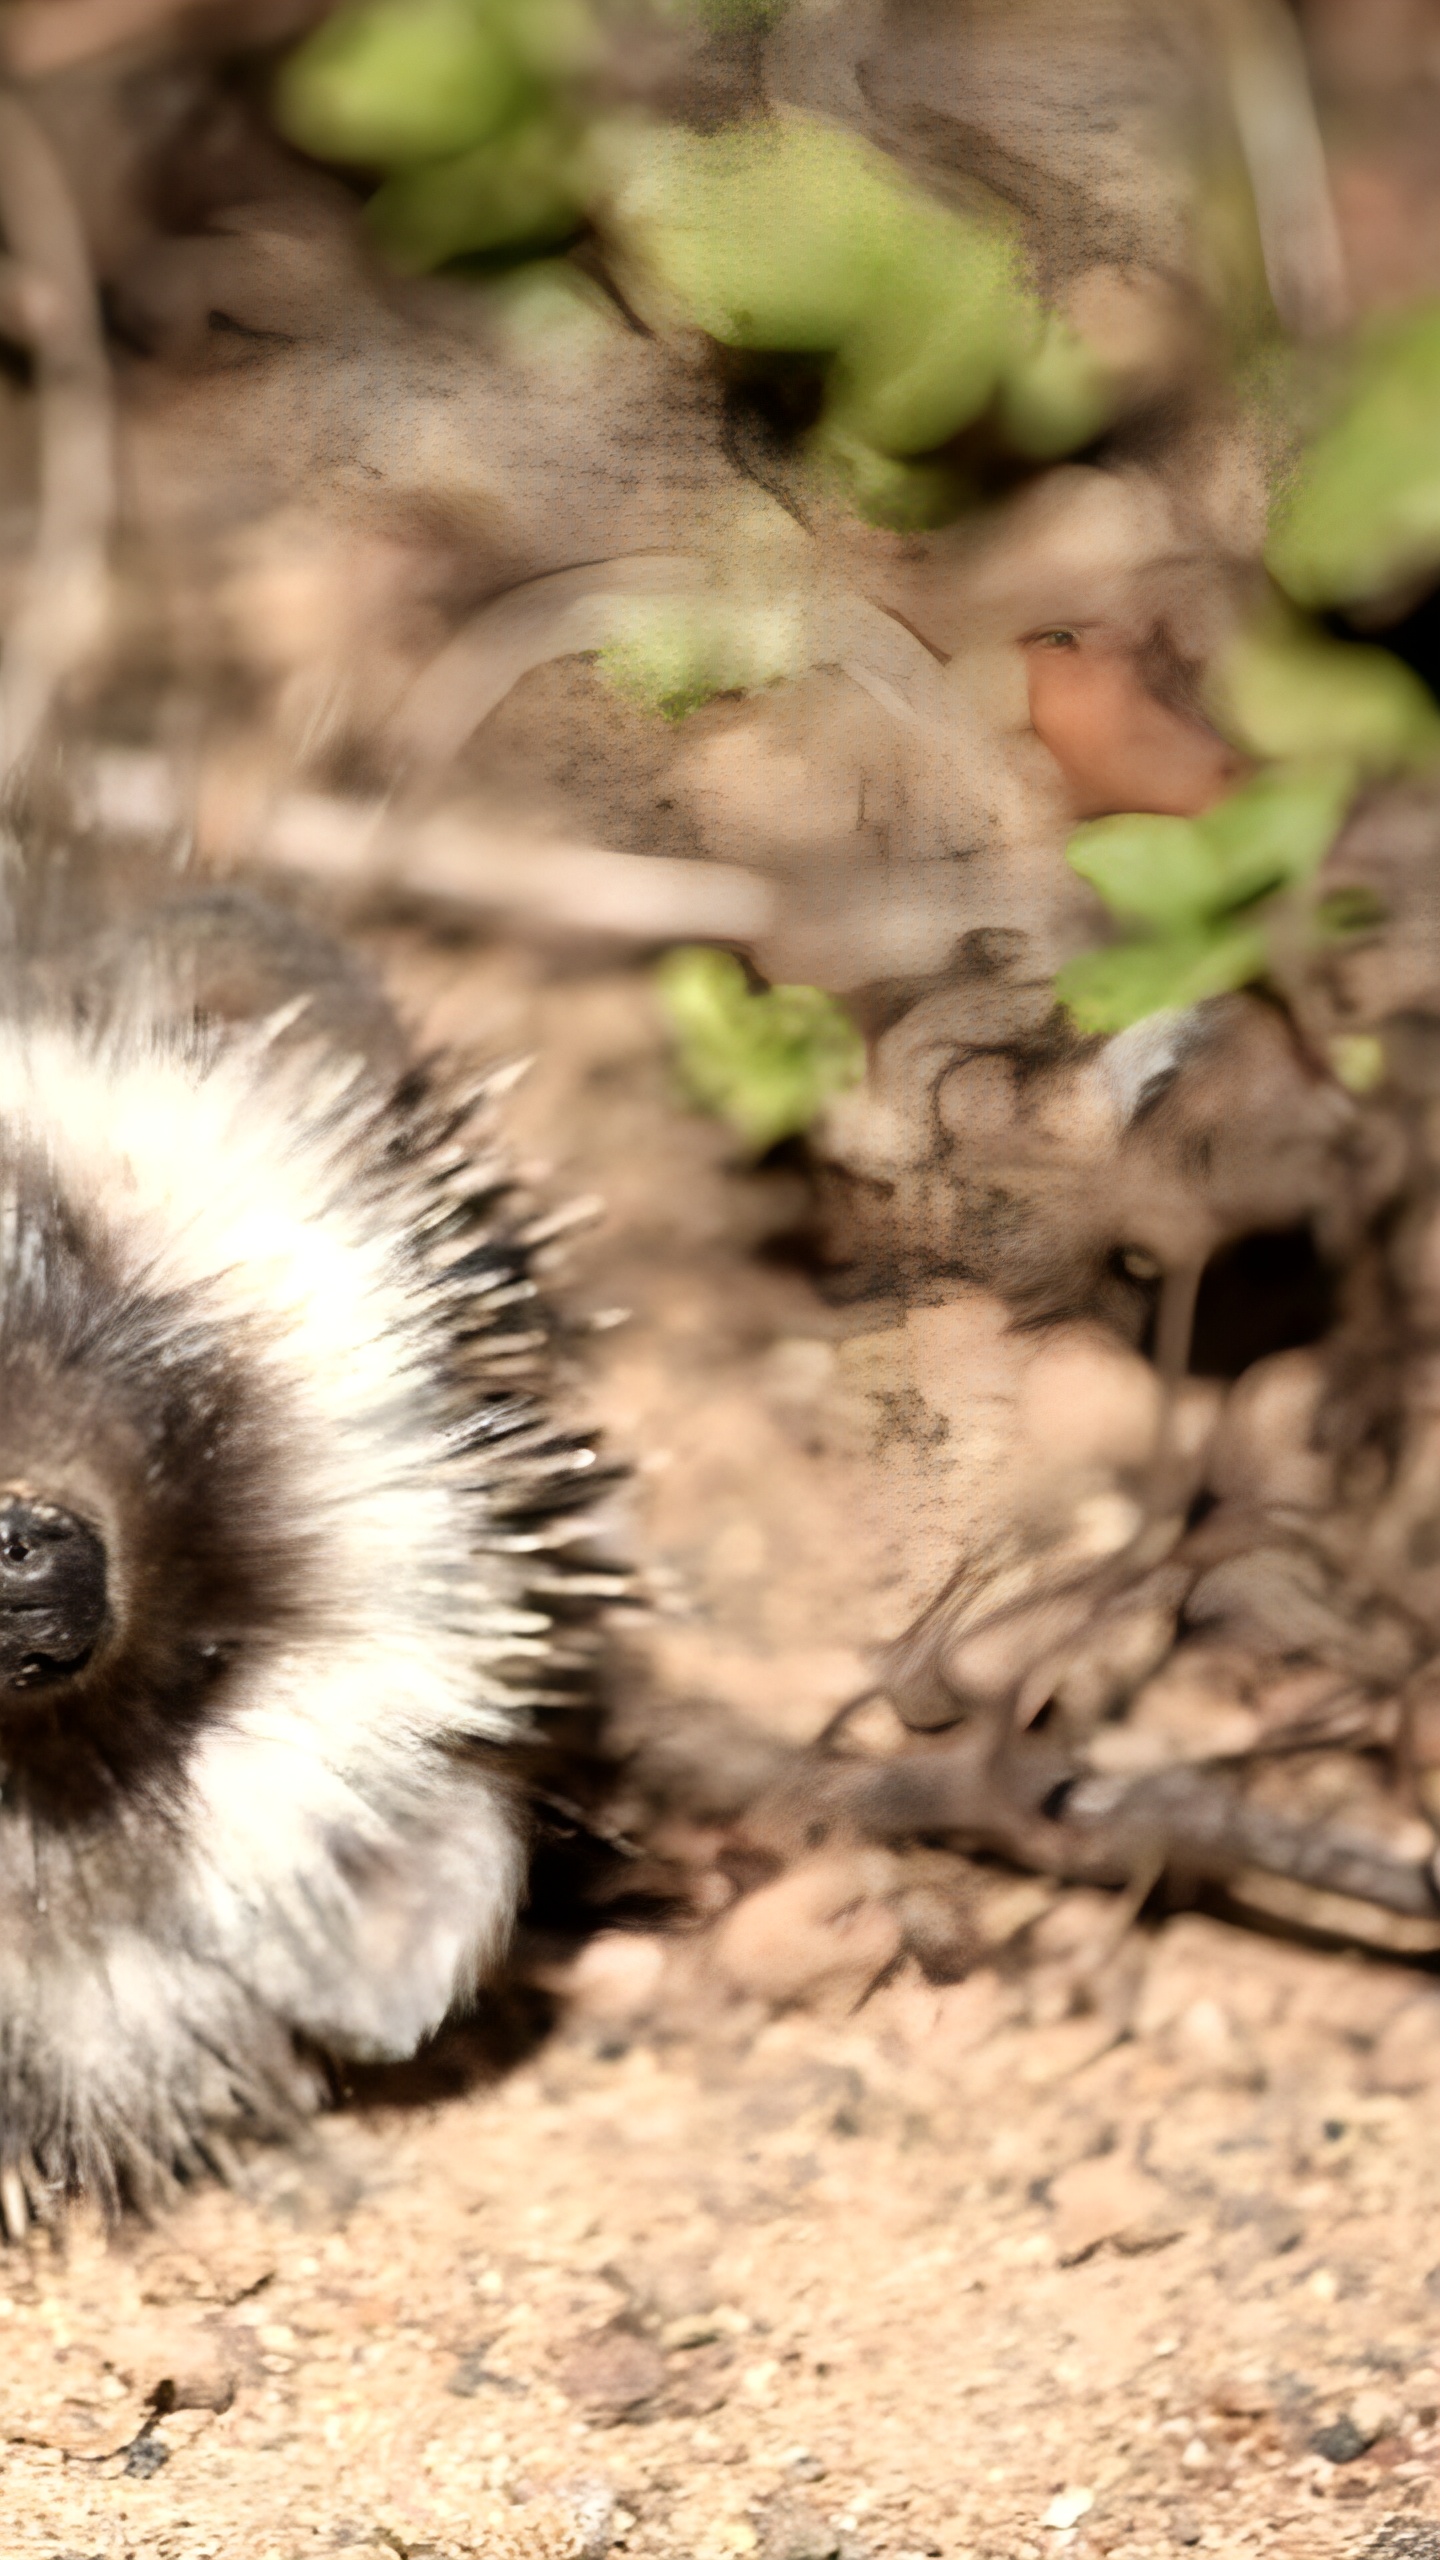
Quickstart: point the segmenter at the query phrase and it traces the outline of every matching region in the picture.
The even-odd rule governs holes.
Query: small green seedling
[[[382,180],[367,206],[370,222],[395,265],[419,273],[463,255],[531,255],[573,235],[583,216],[589,186],[574,92],[598,59],[599,37],[588,0],[348,0],[319,26],[282,64],[275,93],[276,120],[288,138],[318,157],[374,171]]]
[[[803,985],[751,990],[740,962],[730,954],[702,946],[672,951],[658,971],[659,996],[673,1035],[681,1081],[693,1103],[725,1120],[755,1154],[811,1127],[831,1097],[856,1083],[865,1070],[863,1038],[837,1002],[818,988]]]
[[[698,598],[637,598],[616,613],[622,628],[595,656],[599,672],[621,697],[640,709],[676,721],[722,693],[757,691],[801,672],[806,662],[804,617],[797,606],[702,596]]]
[[[611,136],[615,174],[600,226],[616,252],[628,297],[653,325],[692,328],[737,351],[813,358],[824,382],[813,453],[863,513],[900,528],[943,520],[964,504],[968,486],[940,451],[983,417],[1011,450],[1033,461],[1051,460],[1091,440],[1113,414],[1113,383],[1094,351],[1062,321],[1045,313],[1026,274],[1017,236],[1003,218],[957,212],[916,188],[880,150],[821,119],[790,111],[709,136],[677,127],[631,129]]]
[[[1082,826],[1069,841],[1068,859],[1118,918],[1145,926],[1144,936],[1075,959],[1057,975],[1057,994],[1081,1030],[1112,1034],[1162,1008],[1187,1006],[1265,977],[1270,959],[1271,899],[1314,875],[1333,842],[1356,786],[1356,768],[1346,759],[1277,767],[1262,773],[1196,819],[1141,814],[1111,817]]]

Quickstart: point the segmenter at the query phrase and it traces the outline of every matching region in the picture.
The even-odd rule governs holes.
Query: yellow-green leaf
[[[1080,826],[1070,838],[1066,856],[1072,868],[1088,881],[1115,914],[1175,929],[1206,919],[1223,900],[1222,883],[1214,855],[1193,819],[1137,812],[1104,818]]]
[[[1275,888],[1308,878],[1323,860],[1335,838],[1355,790],[1357,776],[1352,762],[1339,757],[1316,762],[1283,764],[1261,772],[1193,822],[1214,862],[1218,890],[1216,911],[1243,905]]]
[[[1276,509],[1266,558],[1273,575],[1298,603],[1316,609],[1352,605],[1440,568],[1440,306],[1429,306],[1374,327],[1352,354],[1347,384],[1330,423],[1316,436]]]
[[[451,155],[497,131],[520,109],[529,91],[529,78],[494,11],[481,0],[353,0],[326,18],[283,64],[276,87],[276,117],[287,137],[317,156],[379,167],[403,166]]]
[[[377,191],[367,206],[368,220],[393,263],[411,273],[423,273],[463,255],[526,248],[551,248],[575,232],[583,206],[572,134],[561,122],[539,115],[455,157],[395,172]]]
[[[1440,752],[1440,709],[1425,683],[1398,659],[1382,648],[1337,640],[1301,616],[1281,610],[1266,614],[1239,637],[1223,658],[1212,685],[1212,704],[1220,726],[1237,745],[1265,758],[1349,757],[1368,770],[1382,772],[1419,764]]]
[[[724,952],[696,946],[672,952],[658,970],[658,992],[674,1036],[681,1079],[694,1103],[724,1119],[757,1154],[810,1126],[831,1096],[858,1081],[864,1070],[864,1041],[842,1008],[820,988],[787,985],[752,992],[737,959]]]
[[[1093,1034],[1114,1034],[1160,1010],[1184,1008],[1250,983],[1265,974],[1267,955],[1264,935],[1256,925],[1240,924],[1150,941],[1125,944],[1080,956],[1061,969],[1056,978],[1056,994],[1081,1031]]]

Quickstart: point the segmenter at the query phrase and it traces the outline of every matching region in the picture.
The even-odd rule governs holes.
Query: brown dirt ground
[[[979,1880],[981,1963],[940,1988],[908,1964],[863,2001],[842,1968],[800,2006],[725,1990],[697,1941],[672,1959],[654,1937],[592,1944],[566,2021],[505,2068],[452,2058],[414,2098],[332,2118],[302,2155],[263,2154],[240,2191],[196,2191],[158,2226],[104,2235],[85,2218],[0,2266],[3,2549],[45,2560],[292,2560],[324,2550],[539,2560],[615,2551],[658,2560],[1022,2560],[1197,2550],[1440,2560],[1440,2162],[1430,2125],[1440,2088],[1440,1998],[1417,1966],[1248,1932],[1195,1912],[1118,1932],[1115,1900],[994,1873]],[[540,1053],[516,1123],[557,1184],[605,1191],[607,1224],[574,1258],[574,1301],[631,1306],[632,1324],[600,1337],[588,1395],[619,1445],[643,1452],[635,1524],[655,1567],[657,1616],[625,1641],[632,1689],[721,1716],[730,1751],[813,1734],[953,1545],[976,1475],[900,1420],[881,1316],[827,1307],[784,1240],[801,1206],[793,1176],[732,1171],[720,1134],[674,1109],[649,1000],[632,972],[391,934],[386,947],[411,1008],[432,1032]],[[1003,1440],[1004,1373],[978,1314],[974,1401]]]

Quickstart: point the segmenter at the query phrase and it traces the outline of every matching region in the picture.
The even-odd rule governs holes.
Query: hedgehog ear
[[[50,1688],[83,1670],[93,1652],[107,1621],[107,1561],[104,1543],[95,1529],[64,1508],[29,1493],[0,1492],[0,1693]]]

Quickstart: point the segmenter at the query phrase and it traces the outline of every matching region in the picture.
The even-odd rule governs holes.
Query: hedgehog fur
[[[289,2127],[324,2096],[327,2058],[403,2058],[474,1992],[502,1955],[523,1885],[525,1824],[512,1751],[537,1703],[582,1693],[598,1575],[584,1557],[596,1453],[549,1414],[553,1330],[530,1267],[535,1238],[496,1146],[493,1080],[460,1094],[435,1067],[404,1065],[393,1019],[328,944],[253,900],[210,895],[111,930],[76,956],[13,972],[0,1009],[0,2211],[11,2230],[61,2190],[144,2201],[175,2175],[224,2158],[230,2134]]]

